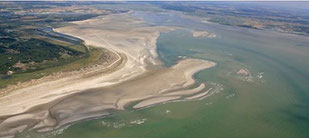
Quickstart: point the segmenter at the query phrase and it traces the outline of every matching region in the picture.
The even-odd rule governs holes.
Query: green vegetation
[[[226,25],[243,27],[255,29],[269,29],[276,30],[280,32],[286,32],[296,34],[305,35],[309,35],[309,18],[308,14],[304,14],[308,11],[308,9],[295,6],[290,8],[280,7],[280,4],[274,4],[270,2],[261,3],[257,2],[250,2],[252,3],[244,2],[235,3],[223,2],[218,3],[214,2],[181,2],[183,3],[175,2],[171,2],[167,3],[163,2],[159,3],[154,3],[167,10],[173,10],[182,12],[186,14],[204,17],[210,22]],[[308,3],[302,3],[305,5]],[[291,3],[292,5],[296,3]]]
[[[8,72],[9,71],[18,72],[23,70],[24,71],[30,71],[47,68],[54,65],[50,64],[50,63],[69,58],[73,56],[81,56],[83,53],[79,51],[66,47],[64,47],[60,45],[56,45],[39,39],[31,38],[31,39],[23,41],[12,42],[3,46],[0,47],[0,74],[4,74]]]
[[[69,21],[76,21],[83,20],[103,15],[127,11],[108,10],[104,10],[93,7],[91,7],[91,3],[85,3],[84,7],[77,7],[76,3],[48,2],[48,4],[40,2],[0,2],[0,83],[0,88],[7,86],[7,85],[42,77],[51,73],[61,71],[69,71],[78,69],[84,67],[84,65],[93,63],[103,54],[102,50],[92,49],[90,50],[84,45],[82,40],[71,36],[54,32],[52,28],[70,25]]]
[[[103,49],[91,48],[82,56],[69,60],[64,60],[52,63],[49,63],[53,65],[51,65],[47,68],[42,69],[30,72],[31,71],[27,72],[15,74],[10,76],[9,79],[2,79],[0,82],[0,88],[2,88],[6,86],[11,84],[15,84],[17,82],[22,82],[33,79],[37,79],[47,75],[49,75],[56,72],[67,72],[80,69],[84,67],[86,67],[92,64],[95,64],[101,60],[103,59],[101,58],[107,55],[105,50]]]

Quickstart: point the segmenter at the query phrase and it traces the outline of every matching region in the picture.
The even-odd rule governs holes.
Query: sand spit
[[[201,84],[197,87],[193,89],[184,90],[170,93],[164,95],[170,96],[183,95],[189,95],[194,94],[198,92],[199,92],[205,88],[205,84],[203,83]]]
[[[209,92],[210,91],[213,89],[211,88],[205,92],[203,92],[199,94],[186,98],[187,99],[189,100],[196,99],[200,98],[207,95]]]
[[[171,97],[163,97],[153,98],[148,100],[144,100],[141,102],[135,105],[133,108],[139,108],[146,107],[151,105],[160,103],[169,101],[174,100],[181,98],[180,96],[175,96]]]
[[[88,46],[103,47],[113,52],[118,59],[107,67],[102,67],[103,72],[99,69],[89,77],[85,74],[67,77],[54,81],[43,82],[37,85],[17,90],[4,97],[0,97],[0,137],[11,137],[27,129],[41,132],[53,130],[73,122],[89,118],[98,117],[108,115],[117,110],[123,110],[129,105],[135,103],[134,108],[139,108],[172,100],[178,100],[189,94],[197,94],[206,87],[204,83],[192,89],[195,83],[193,75],[202,70],[215,66],[215,62],[195,59],[183,59],[177,64],[169,68],[162,67],[156,51],[156,40],[161,32],[171,31],[173,28],[163,27],[150,27],[142,21],[133,17],[129,14],[114,14],[77,22],[73,26],[55,29],[56,31],[77,37],[83,39]]]

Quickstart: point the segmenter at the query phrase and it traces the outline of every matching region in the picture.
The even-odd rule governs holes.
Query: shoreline
[[[180,61],[172,67],[155,69],[150,67],[160,67],[162,64],[158,57],[156,46],[156,42],[161,32],[173,31],[173,28],[159,26],[153,27],[146,26],[141,20],[136,19],[129,14],[114,14],[76,22],[74,26],[72,26],[55,29],[55,31],[77,37],[85,41],[85,45],[105,48],[118,56],[118,60],[112,63],[111,66],[121,61],[120,65],[107,71],[109,73],[103,73],[99,71],[93,77],[85,78],[85,74],[79,74],[80,78],[74,76],[51,82],[47,82],[28,88],[24,88],[14,93],[0,98],[0,104],[2,108],[0,110],[0,136],[5,136],[10,137],[27,129],[31,129],[37,131],[51,131],[68,124],[85,119],[102,116],[109,115],[115,110],[125,110],[125,105],[139,101],[135,106],[139,108],[174,100],[180,100],[183,96],[198,94],[205,88],[204,84],[194,88],[190,88],[196,83],[192,75],[202,70],[215,66],[216,63],[204,60],[196,59],[184,59]],[[123,23],[127,23],[124,27]]]
[[[115,58],[114,54],[106,49],[98,48],[95,50],[100,51],[101,56],[97,57],[99,59],[88,65],[84,66],[80,68],[76,68],[71,70],[63,70],[57,71],[37,79],[32,79],[27,81],[21,82],[17,82],[17,84],[12,84],[7,86],[7,87],[0,89],[0,99],[5,96],[8,95],[14,94],[14,90],[15,92],[17,91],[24,88],[34,86],[40,84],[43,82],[55,81],[60,79],[67,78],[71,76],[75,76],[79,74],[88,74],[90,75],[86,75],[89,77],[96,72],[100,70],[104,67],[105,68],[114,68],[116,67],[115,63],[120,62],[121,59],[119,59]],[[71,62],[67,64],[60,68],[65,68],[66,66],[70,66]],[[108,59],[104,59],[100,59],[107,55]],[[72,64],[79,64],[81,63],[77,63],[73,62]],[[77,61],[75,62],[79,62],[81,61]],[[59,67],[54,67],[57,68]],[[54,68],[49,68],[52,69]],[[103,69],[106,70],[108,69]]]

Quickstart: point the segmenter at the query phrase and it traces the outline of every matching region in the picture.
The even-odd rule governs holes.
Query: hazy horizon
[[[151,1],[162,1],[160,2],[169,1],[175,1],[173,2],[182,1],[197,1],[195,2],[202,1],[215,1],[228,2],[232,1],[239,2],[309,2],[309,0],[294,0],[296,1],[292,0],[0,0],[1,1],[16,1],[14,2],[19,1],[101,1],[116,2],[120,2],[118,1],[122,2],[137,1],[146,1],[144,2]]]

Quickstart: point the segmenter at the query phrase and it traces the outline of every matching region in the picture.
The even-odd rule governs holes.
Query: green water
[[[184,56],[209,60],[216,62],[218,66],[202,71],[195,76],[198,81],[208,84],[221,84],[224,90],[200,101],[180,102],[154,106],[154,107],[136,111],[125,111],[119,112],[109,117],[79,122],[67,128],[59,130],[55,132],[40,134],[32,133],[22,135],[22,137],[30,136],[34,137],[81,138],[98,138],[109,137],[118,138],[123,137],[130,138],[143,137],[147,138],[170,137],[176,138],[181,137],[293,137],[309,137],[309,77],[309,57],[307,53],[309,52],[309,41],[306,37],[281,34],[272,32],[233,28],[217,25],[196,26],[192,27],[192,23],[186,23],[188,29],[175,31],[161,34],[157,42],[160,58],[169,66],[174,64],[179,60],[179,56]],[[195,27],[208,29],[212,32],[217,34],[218,38],[194,38],[189,31]],[[237,71],[243,68],[248,69],[252,75],[251,81],[236,74]],[[137,120],[141,121],[141,124],[133,124]],[[263,78],[257,77],[262,73]],[[159,23],[167,25],[162,22]]]

